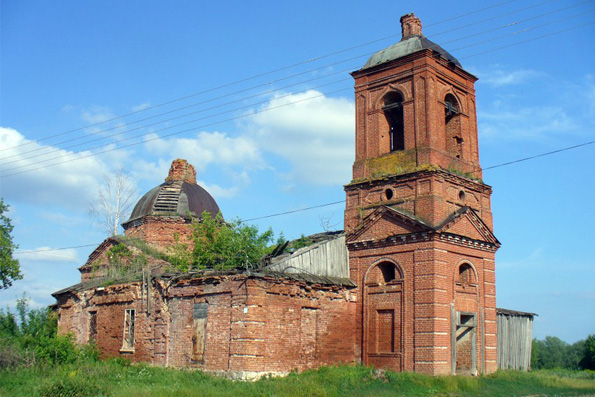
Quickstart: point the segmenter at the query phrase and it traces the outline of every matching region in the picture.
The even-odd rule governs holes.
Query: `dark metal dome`
[[[422,25],[420,20],[413,13],[404,15],[400,18],[402,37],[401,41],[373,54],[361,70],[374,67],[383,63],[395,60],[408,55],[424,50],[432,50],[455,65],[462,68],[458,60],[440,46],[425,38],[422,32]]]
[[[441,47],[424,37],[420,36],[411,36],[387,48],[377,52],[371,56],[361,70],[373,67],[377,65],[397,59],[413,53],[427,49],[437,52],[441,56],[459,67],[462,67],[457,59]]]
[[[132,222],[147,216],[179,216],[188,219],[193,217],[198,218],[205,210],[215,217],[220,211],[218,205],[211,195],[203,188],[196,183],[196,176],[194,168],[184,160],[178,159],[172,163],[169,174],[164,183],[152,189],[143,196],[138,202],[134,208],[129,219],[123,223],[124,229]]]
[[[166,182],[152,189],[142,197],[136,205],[127,223],[132,221],[149,215],[158,216],[164,216],[199,217],[205,210],[215,216],[220,212],[218,205],[211,195],[204,189],[198,185],[176,180],[175,182]]]

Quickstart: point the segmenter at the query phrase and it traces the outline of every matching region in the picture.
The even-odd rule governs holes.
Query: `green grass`
[[[503,371],[484,377],[435,377],[411,373],[379,372],[367,367],[355,366],[326,367],[297,374],[292,373],[286,377],[267,378],[254,382],[239,382],[211,376],[193,370],[170,369],[145,365],[129,365],[125,362],[110,360],[96,363],[50,367],[35,367],[0,370],[0,395],[5,396],[174,396],[219,396],[223,395],[248,396],[391,396],[397,395],[418,396],[492,396],[595,395],[595,372],[561,371],[538,371],[530,373]]]

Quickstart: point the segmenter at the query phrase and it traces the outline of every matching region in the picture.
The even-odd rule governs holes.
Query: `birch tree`
[[[108,175],[104,175],[102,182],[98,190],[97,198],[90,206],[90,211],[95,220],[102,229],[110,236],[117,235],[120,223],[128,218],[132,210],[138,199],[138,191],[134,179],[121,168],[113,173]]]

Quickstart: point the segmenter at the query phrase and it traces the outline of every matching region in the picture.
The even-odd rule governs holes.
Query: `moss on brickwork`
[[[393,152],[387,155],[375,158],[366,159],[366,167],[368,170],[368,174],[372,177],[377,177],[385,175],[395,175],[408,173],[414,171],[416,167],[416,149],[410,149],[401,151]]]

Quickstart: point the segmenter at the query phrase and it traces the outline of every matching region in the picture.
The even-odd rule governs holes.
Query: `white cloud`
[[[100,106],[94,106],[89,109],[82,111],[80,116],[83,121],[90,124],[103,123],[114,118],[115,117],[109,108]]]
[[[504,66],[496,64],[482,71],[475,70],[471,72],[479,78],[479,84],[487,84],[493,87],[500,87],[514,85],[518,85],[539,77],[543,77],[543,73],[533,70],[528,69],[508,70]]]
[[[238,166],[249,169],[263,168],[264,164],[259,151],[254,141],[247,136],[231,137],[225,133],[201,131],[192,138],[172,138],[166,139],[158,138],[157,134],[147,134],[145,148],[154,154],[174,158],[184,158],[202,172],[211,164],[223,166]]]
[[[151,105],[151,103],[149,102],[145,102],[138,105],[132,107],[131,110],[134,112],[138,112],[146,109],[150,107]]]
[[[511,109],[506,105],[501,102],[495,102],[486,110],[482,110],[478,112],[479,130],[482,138],[496,138],[502,140],[520,140],[522,139],[539,140],[561,134],[576,131],[579,127],[575,119],[569,115],[563,107],[556,106],[528,107],[515,109]]]
[[[73,263],[79,262],[77,251],[74,249],[70,249],[54,250],[49,247],[39,247],[32,250],[25,250],[21,252],[16,251],[15,256],[20,261],[52,262]]]
[[[97,191],[100,177],[111,170],[121,155],[118,150],[99,157],[95,156],[87,157],[93,152],[87,151],[76,153],[41,144],[27,139],[15,129],[0,127],[0,147],[9,149],[2,152],[2,160],[0,160],[0,173],[1,195],[10,202],[21,202],[45,206],[57,205],[63,208],[72,209],[86,212]],[[31,157],[41,153],[48,153],[47,156]],[[53,165],[49,167],[41,168],[45,165]]]
[[[311,90],[307,92],[292,95],[280,94],[274,98],[258,112],[251,116],[247,127],[254,139],[263,150],[279,155],[288,160],[293,168],[287,178],[317,185],[328,185],[344,183],[350,179],[351,170],[350,166],[353,160],[354,134],[354,103],[346,98],[329,98],[317,91]]]
[[[229,188],[224,188],[218,185],[214,184],[208,184],[203,181],[197,181],[197,183],[211,194],[215,199],[224,198],[229,198],[235,196],[239,192],[239,188],[237,186]]]

